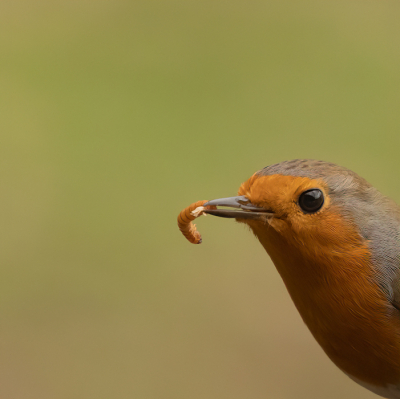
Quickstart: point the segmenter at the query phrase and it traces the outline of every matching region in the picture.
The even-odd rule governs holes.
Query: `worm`
[[[187,238],[188,241],[194,244],[199,244],[203,241],[200,234],[197,230],[196,227],[192,222],[193,220],[202,215],[205,209],[216,209],[216,206],[209,206],[205,207],[203,206],[208,200],[204,200],[193,203],[181,211],[177,218],[178,226],[183,235]]]

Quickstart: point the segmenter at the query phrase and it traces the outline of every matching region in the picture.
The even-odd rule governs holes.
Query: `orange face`
[[[318,246],[321,253],[330,250],[351,244],[360,243],[361,239],[352,221],[342,217],[339,209],[332,203],[327,186],[323,180],[300,177],[278,175],[262,176],[254,175],[242,184],[239,190],[239,195],[244,195],[255,205],[273,211],[273,217],[266,219],[266,223],[290,243],[306,250]],[[315,212],[306,212],[301,208],[300,199],[302,194],[313,189],[321,190],[323,197],[323,205]],[[261,239],[260,235],[267,234],[269,230],[258,221],[237,219],[241,222],[247,223],[253,230],[257,236]]]
[[[245,195],[250,201],[254,205],[271,210],[274,214],[274,218],[270,219],[270,224],[278,230],[289,228],[299,233],[312,227],[319,223],[323,212],[329,209],[330,201],[327,188],[323,181],[301,177],[277,175],[252,177],[240,186],[239,195]],[[321,209],[314,213],[306,213],[299,207],[299,199],[302,193],[312,189],[318,189],[322,191],[324,198],[324,203]]]
[[[243,219],[238,217],[237,221],[245,223],[251,228],[271,257],[285,281],[296,279],[297,273],[301,273],[303,279],[309,274],[313,279],[320,273],[325,275],[329,270],[338,275],[344,273],[338,264],[353,263],[348,266],[354,268],[353,258],[367,260],[370,254],[366,244],[358,232],[353,222],[343,217],[337,207],[332,203],[327,185],[321,180],[312,179],[301,177],[277,175],[263,176],[254,175],[240,186],[239,194],[244,196],[254,205],[270,211],[272,216],[261,220]],[[306,212],[301,206],[301,196],[310,190],[320,190],[323,196],[323,205],[314,212]]]

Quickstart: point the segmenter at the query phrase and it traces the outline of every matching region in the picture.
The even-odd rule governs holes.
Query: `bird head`
[[[379,285],[392,298],[397,295],[392,286],[393,277],[398,271],[400,248],[398,237],[400,214],[397,205],[378,191],[364,179],[350,170],[332,163],[305,159],[288,161],[266,167],[257,172],[241,185],[237,196],[209,201],[206,205],[213,205],[219,208],[205,212],[213,215],[235,219],[239,222],[247,224],[258,238],[269,254],[280,272],[283,266],[286,270],[294,261],[286,259],[289,251],[292,256],[296,255],[313,263],[313,267],[334,263],[336,255],[346,254],[361,257],[368,256]],[[221,206],[237,209],[220,209]]]

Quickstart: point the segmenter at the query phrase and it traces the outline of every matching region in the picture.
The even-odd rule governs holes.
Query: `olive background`
[[[258,1],[105,0],[37,1],[17,0],[0,3],[0,121],[1,203],[0,356],[0,397],[9,399],[118,398],[151,399],[230,399],[373,398],[377,397],[352,382],[330,362],[305,327],[266,252],[247,229],[231,220],[210,217],[198,219],[197,225],[204,238],[202,245],[190,245],[177,230],[176,215],[193,201],[236,195],[240,184],[263,166],[294,158],[314,158],[338,163],[359,173],[386,194],[400,203],[399,169],[400,119],[400,5],[398,1],[290,0]]]

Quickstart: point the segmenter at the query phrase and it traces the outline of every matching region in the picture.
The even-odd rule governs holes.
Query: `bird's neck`
[[[302,243],[296,243],[271,228],[255,224],[250,226],[272,259],[304,321],[318,342],[334,363],[346,373],[367,383],[382,386],[389,384],[398,384],[400,380],[400,318],[397,309],[393,308],[379,288],[370,261],[369,251],[364,243],[354,246],[354,242],[347,248],[338,248],[325,251],[323,247],[312,251]]]

